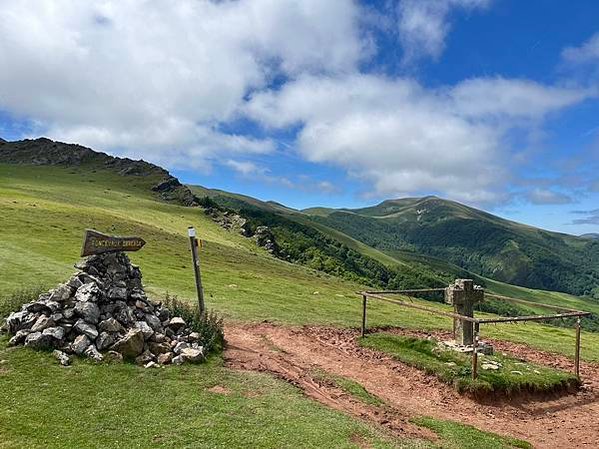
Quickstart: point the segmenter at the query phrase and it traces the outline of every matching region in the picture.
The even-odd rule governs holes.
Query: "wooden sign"
[[[119,237],[106,235],[94,230],[86,230],[85,233],[81,256],[85,256],[110,252],[127,251],[139,251],[146,243],[141,237]]]

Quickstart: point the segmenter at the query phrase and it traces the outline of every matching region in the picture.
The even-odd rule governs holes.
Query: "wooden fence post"
[[[198,298],[200,316],[204,317],[205,313],[205,308],[204,295],[201,277],[200,262],[198,252],[198,242],[196,236],[196,232],[194,228],[190,226],[188,229],[188,234],[190,241],[194,271],[196,287]]]
[[[361,336],[365,338],[366,330],[366,323],[367,303],[367,296],[365,295],[361,295],[363,296],[362,307],[362,319]]]
[[[576,327],[576,337],[575,360],[575,373],[576,377],[580,380],[580,351],[581,329],[581,321],[580,317],[577,318]]]
[[[472,380],[476,380],[478,373],[478,355],[479,329],[479,323],[475,323],[474,336],[473,342],[472,365]]]

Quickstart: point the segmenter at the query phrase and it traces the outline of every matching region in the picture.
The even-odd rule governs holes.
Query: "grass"
[[[452,384],[460,392],[482,397],[492,394],[511,396],[521,393],[549,393],[567,391],[575,388],[579,385],[579,381],[574,375],[560,371],[524,362],[501,355],[479,357],[479,366],[477,380],[472,380],[472,364],[470,356],[451,351],[439,349],[434,339],[428,340],[381,333],[370,335],[360,340],[360,345],[390,354],[399,361],[415,367],[435,376],[445,383]],[[499,363],[501,367],[497,370],[482,370],[482,364],[490,361]]]
[[[71,368],[62,368],[47,354],[20,348],[11,350],[6,348],[6,338],[0,341],[0,360],[6,360],[0,367],[0,448],[15,448],[183,448],[282,448],[315,447],[358,448],[354,441],[358,437],[374,448],[423,447],[426,443],[419,441],[394,441],[367,425],[308,399],[296,388],[263,374],[239,373],[223,368],[221,359],[214,357],[203,365],[148,370],[130,364],[96,365],[78,359]]]
[[[148,242],[142,251],[130,254],[132,261],[141,266],[149,295],[162,298],[168,292],[192,303],[196,295],[186,231],[193,224],[206,244],[200,252],[207,306],[225,315],[226,320],[260,321],[265,319],[288,324],[321,324],[356,327],[360,324],[360,304],[354,292],[364,287],[274,259],[249,240],[221,228],[199,210],[159,202],[149,189],[154,179],[123,177],[106,171],[75,168],[10,166],[0,164],[0,212],[3,218],[0,234],[0,313],[5,314],[36,293],[35,285],[51,287],[68,278],[78,257],[84,228],[92,228],[116,234],[140,235]],[[70,368],[60,368],[50,355],[23,349],[6,349],[6,338],[0,339],[0,375],[0,448],[45,447],[356,447],[356,435],[374,447],[431,447],[419,441],[392,441],[366,425],[307,400],[295,388],[264,375],[234,372],[224,368],[217,357],[205,365],[148,371],[131,365],[95,365],[79,360]],[[449,329],[451,322],[420,312],[405,312],[392,305],[373,303],[369,306],[369,324],[431,329]],[[573,336],[571,330],[529,326],[542,349],[553,340],[552,350],[568,354]],[[599,361],[599,338],[583,335],[583,357]],[[357,384],[337,379],[339,387],[358,397],[367,397]],[[515,341],[526,339],[530,334],[509,332],[500,335]],[[208,391],[218,384],[232,393],[221,395]]]
[[[251,241],[221,228],[199,210],[159,202],[149,189],[152,180],[144,178],[130,178],[99,170],[92,172],[83,168],[37,167],[0,165],[0,209],[4,222],[0,229],[0,293],[8,293],[33,283],[52,286],[64,280],[73,270],[72,265],[77,261],[84,228],[92,228],[117,234],[139,234],[149,243],[139,252],[130,254],[132,261],[142,267],[145,285],[151,295],[162,297],[167,292],[192,301],[195,297],[195,287],[186,232],[189,225],[195,225],[205,245],[200,254],[207,306],[225,315],[228,320],[255,321],[268,320],[291,324],[320,324],[354,327],[360,326],[360,306],[355,293],[361,286],[272,258]],[[537,324],[514,326],[482,327],[483,335],[526,344],[573,357],[574,333],[572,329],[550,327]],[[369,307],[369,324],[375,326],[389,325],[425,329],[450,329],[451,321],[421,312],[403,310],[391,305],[373,301]],[[599,361],[599,334],[582,333],[582,355],[583,359]],[[448,309],[443,304],[433,306]]]
[[[519,448],[524,449],[532,449],[532,447],[528,442],[521,440],[497,435],[492,433],[480,431],[474,427],[444,420],[439,420],[428,417],[421,417],[410,420],[415,424],[431,429],[443,440],[439,447],[446,449],[478,449],[482,448],[489,449]]]
[[[321,382],[335,386],[353,397],[368,405],[377,406],[383,406],[384,402],[375,395],[369,392],[360,384],[346,377],[332,374],[320,369],[316,369],[313,374],[314,378]]]

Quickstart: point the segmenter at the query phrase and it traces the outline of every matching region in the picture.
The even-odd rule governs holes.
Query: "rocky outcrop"
[[[183,185],[166,170],[158,166],[142,160],[134,160],[127,158],[114,157],[104,153],[95,151],[81,145],[56,142],[46,138],[9,142],[0,141],[0,163],[4,163],[24,165],[43,165],[73,167],[88,165],[94,168],[106,168],[123,176],[156,177],[161,180],[151,189],[158,193],[163,200],[176,202],[186,206],[194,206],[198,204],[197,199],[188,187]]]
[[[20,310],[9,315],[4,326],[11,337],[9,344],[13,346],[22,345],[39,350],[54,350],[54,355],[60,364],[67,366],[73,353],[101,363],[106,357],[112,360],[125,358],[148,367],[162,364],[191,362],[195,363],[203,360],[205,354],[200,335],[192,330],[182,317],[172,316],[170,310],[160,303],[150,301],[145,294],[141,281],[142,277],[140,269],[132,264],[124,253],[108,253],[89,257],[75,266],[78,270],[68,281],[41,295],[37,300],[24,305]]]

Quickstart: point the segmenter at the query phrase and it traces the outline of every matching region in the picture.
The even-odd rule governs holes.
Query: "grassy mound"
[[[459,392],[481,397],[492,395],[514,396],[523,393],[527,394],[554,393],[574,390],[580,385],[579,380],[572,374],[524,362],[508,357],[499,355],[491,356],[479,356],[478,376],[476,380],[472,380],[472,364],[470,356],[447,350],[440,349],[434,339],[429,340],[379,333],[361,339],[360,344],[365,347],[381,351],[391,355],[398,360],[435,376],[445,383],[454,385]],[[490,361],[500,368],[496,370],[486,370],[481,367]]]

